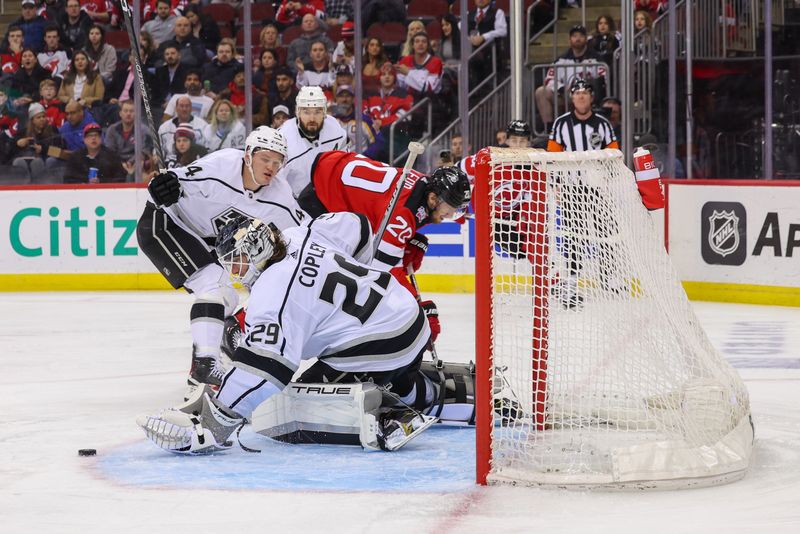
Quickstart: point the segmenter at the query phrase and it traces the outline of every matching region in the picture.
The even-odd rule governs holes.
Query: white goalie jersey
[[[320,153],[335,150],[344,150],[348,143],[348,136],[339,123],[334,117],[326,115],[318,139],[314,141],[310,141],[301,135],[296,117],[286,121],[278,130],[286,139],[288,148],[287,163],[279,173],[279,177],[283,177],[289,184],[295,197],[311,182],[311,168],[316,156]]]
[[[222,149],[206,156],[185,167],[171,169],[178,175],[183,193],[178,202],[164,209],[179,226],[207,241],[216,237],[220,228],[229,221],[242,215],[272,223],[282,230],[308,223],[309,217],[297,204],[287,183],[277,175],[269,185],[250,192],[244,188],[242,182],[243,151],[235,149]]]
[[[410,364],[425,347],[430,336],[428,321],[412,295],[387,272],[373,269],[362,263],[372,261],[372,238],[370,225],[365,216],[344,212],[321,215],[306,227],[292,228],[282,233],[288,244],[286,258],[268,267],[252,286],[244,335],[233,356],[234,365],[265,381],[252,392],[258,399],[248,399],[248,404],[257,405],[289,383],[302,361],[317,357],[335,369],[345,372],[377,372],[397,369]],[[222,389],[226,398],[235,394],[229,386]],[[241,384],[244,389],[256,384]]]

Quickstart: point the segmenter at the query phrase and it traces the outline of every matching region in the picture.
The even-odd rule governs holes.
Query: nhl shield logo
[[[747,255],[747,214],[743,204],[736,202],[706,202],[701,209],[701,219],[700,245],[702,258],[707,264],[736,266],[741,265],[745,262]]]
[[[739,219],[733,211],[717,211],[715,210],[709,218],[709,227],[708,242],[711,249],[719,255],[724,257],[736,251],[739,245]]]

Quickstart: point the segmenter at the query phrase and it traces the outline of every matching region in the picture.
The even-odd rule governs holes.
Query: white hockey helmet
[[[280,233],[273,225],[265,223],[258,219],[252,219],[242,216],[228,222],[220,229],[215,248],[220,263],[229,273],[232,279],[250,288],[267,266],[268,261],[276,254],[276,248],[280,248],[282,241]]]
[[[248,135],[245,141],[245,154],[251,155],[259,150],[265,149],[280,153],[285,159],[288,153],[287,142],[283,135],[279,131],[267,126],[259,126]]]
[[[321,87],[317,86],[302,86],[296,98],[296,108],[322,108],[323,113],[327,113],[327,99]]]

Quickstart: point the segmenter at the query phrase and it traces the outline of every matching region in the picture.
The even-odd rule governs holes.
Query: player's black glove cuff
[[[423,254],[427,252],[428,248],[428,239],[426,235],[421,233],[416,232],[413,236],[409,241],[408,244],[409,245],[419,248]]]
[[[435,303],[429,300],[420,302],[420,306],[421,306],[427,318],[434,317],[438,318],[439,312],[438,314],[438,309]]]
[[[179,200],[181,193],[181,186],[177,174],[171,171],[169,171],[154,176],[148,185],[148,190],[153,200],[157,207],[167,207],[175,203]]]

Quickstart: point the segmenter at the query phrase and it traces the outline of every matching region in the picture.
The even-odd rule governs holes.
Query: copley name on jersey
[[[308,247],[308,251],[303,262],[303,266],[300,270],[300,275],[298,278],[299,283],[306,287],[313,287],[316,281],[321,265],[319,261],[324,255],[328,248],[315,242],[311,242]]]

